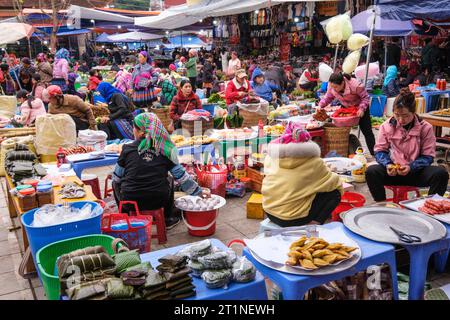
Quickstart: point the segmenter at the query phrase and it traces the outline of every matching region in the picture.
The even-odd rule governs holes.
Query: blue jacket
[[[255,68],[252,74],[252,78],[250,83],[253,90],[257,96],[264,99],[269,102],[273,101],[272,96],[272,92],[275,90],[280,90],[280,88],[276,85],[269,82],[265,80],[263,84],[259,85],[254,82],[255,77],[263,75],[262,71],[258,68]]]

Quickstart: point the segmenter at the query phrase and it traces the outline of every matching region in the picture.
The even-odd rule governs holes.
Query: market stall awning
[[[165,37],[162,35],[148,33],[135,31],[131,31],[133,32],[130,32],[108,36],[108,40],[115,42],[127,42],[142,41],[146,41],[150,40],[161,39]]]
[[[406,36],[412,33],[412,31],[415,29],[410,21],[400,21],[383,18],[377,15],[375,22],[374,36]],[[369,9],[358,14],[351,18],[354,33],[361,33],[365,34],[370,32],[371,24],[373,15],[373,11]]]
[[[95,21],[98,20],[114,22],[127,23],[134,23],[134,18],[121,15],[102,11],[97,10],[74,5],[71,5],[68,10],[68,14],[79,19],[91,19]]]
[[[109,35],[107,33],[103,33],[97,37],[95,41],[98,42],[111,42],[110,38],[109,40]]]
[[[440,20],[450,19],[450,0],[401,0],[403,1],[395,0],[376,0],[377,10],[379,10],[381,17],[389,19],[407,21],[416,18]]]
[[[22,23],[0,23],[0,44],[6,44],[15,42],[25,37],[30,38],[33,33],[34,27],[28,24]]]

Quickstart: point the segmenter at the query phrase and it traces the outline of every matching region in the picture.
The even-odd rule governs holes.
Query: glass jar
[[[22,211],[28,211],[33,209],[37,207],[37,203],[36,194],[35,190],[32,188],[26,188],[28,189],[23,189],[18,192],[18,195],[19,205]]]
[[[47,204],[53,204],[54,202],[54,197],[52,185],[38,185],[37,190],[37,201],[40,207]]]

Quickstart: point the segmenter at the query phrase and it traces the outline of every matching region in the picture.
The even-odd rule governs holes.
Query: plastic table
[[[93,168],[105,166],[114,165],[117,163],[118,157],[117,155],[106,155],[105,158],[95,159],[83,161],[75,162],[71,163],[73,169],[78,177],[81,178],[82,170],[89,168]],[[203,153],[208,152],[213,160],[214,165],[215,163],[215,148],[214,144],[206,144],[206,145],[187,147],[183,147],[178,149],[178,155],[180,156],[188,154],[196,155],[200,155]]]
[[[270,279],[278,285],[281,289],[284,299],[289,300],[295,300],[302,299],[308,290],[327,283],[331,281],[339,280],[345,277],[354,275],[361,271],[365,271],[370,266],[386,263],[390,266],[392,280],[393,294],[393,298],[398,300],[398,296],[397,273],[394,246],[387,244],[375,242],[362,237],[353,233],[346,229],[342,223],[338,222],[333,222],[322,226],[331,229],[338,229],[358,243],[361,249],[362,255],[361,260],[355,265],[349,269],[334,274],[321,276],[313,276],[295,275],[281,272],[268,267],[258,262],[245,247],[243,253],[256,267],[262,274]]]
[[[217,288],[219,289],[208,289],[202,279],[193,277],[193,282],[196,288],[196,294],[197,295],[186,299],[189,300],[267,300],[267,295],[264,277],[258,272],[257,272],[255,280],[248,283],[237,283],[231,282],[227,289]],[[148,253],[142,254],[141,257],[142,262],[150,262],[154,268],[155,267],[160,264],[157,260],[167,254],[173,254],[179,251],[187,245],[182,245],[180,246],[174,247]],[[222,249],[228,249],[223,243],[216,239],[211,239],[212,245]]]

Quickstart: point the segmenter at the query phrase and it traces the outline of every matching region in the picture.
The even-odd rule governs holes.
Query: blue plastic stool
[[[387,101],[387,96],[383,95],[370,95],[370,115],[373,116],[378,117],[382,117],[384,113],[385,106]]]
[[[381,243],[372,241],[355,234],[345,228],[343,224],[338,222],[328,223],[322,226],[331,229],[336,229],[344,233],[358,243],[361,249],[362,255],[361,260],[355,265],[349,269],[333,274],[321,276],[311,276],[295,275],[281,272],[270,268],[258,262],[245,247],[243,253],[247,257],[263,275],[275,283],[281,288],[284,300],[295,300],[302,299],[308,290],[327,283],[331,281],[339,280],[348,276],[352,276],[361,271],[366,271],[368,267],[385,263],[389,265],[392,279],[393,295],[394,300],[398,300],[397,272],[394,247],[389,244]]]
[[[438,91],[421,91],[421,95],[425,98],[425,112],[428,112],[433,111],[438,109],[440,95],[445,94],[450,94],[450,90],[441,91],[437,90]]]

